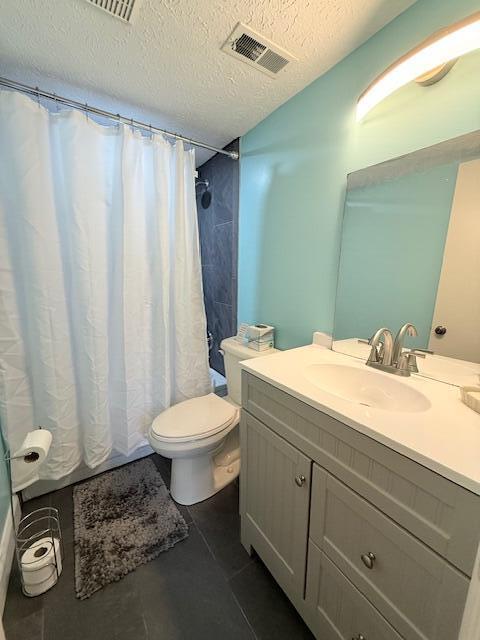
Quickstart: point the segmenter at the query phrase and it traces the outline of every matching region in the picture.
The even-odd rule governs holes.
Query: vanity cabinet
[[[322,640],[345,639],[386,640],[402,638],[414,640],[456,640],[460,625],[480,532],[480,497],[319,411],[247,372],[243,372],[242,389],[241,447],[242,451],[241,498],[242,541],[247,550],[255,549],[317,637]]]

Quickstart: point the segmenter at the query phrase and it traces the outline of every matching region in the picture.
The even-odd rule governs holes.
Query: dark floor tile
[[[160,455],[154,452],[151,457],[151,458],[161,475],[167,487],[170,488],[171,474],[171,460]]]
[[[43,630],[44,620],[44,613],[42,609],[20,619],[16,619],[14,623],[4,618],[4,629],[7,640],[43,640],[44,638]]]
[[[152,635],[149,636],[145,621],[142,619],[143,628],[139,627],[138,624],[134,626],[129,625],[114,635],[113,640],[153,640]]]
[[[50,494],[51,496],[51,506],[59,510],[60,523],[63,539],[65,540],[73,538],[73,486],[67,486]]]
[[[12,629],[18,626],[21,621],[29,619],[33,620],[38,619],[38,616],[43,615],[43,608],[44,596],[39,596],[32,598],[27,597],[23,595],[22,590],[20,575],[16,565],[15,560],[10,577],[4,611],[3,618],[4,625],[6,629]],[[36,636],[32,634],[32,640],[37,640]]]
[[[51,506],[51,499],[52,493],[49,493],[29,500],[24,502],[21,507],[22,513],[22,517],[27,515],[38,509]]]
[[[63,572],[57,585],[44,596],[44,640],[83,640],[92,639],[113,640],[131,638],[137,640],[147,640],[147,634],[142,614],[141,602],[134,586],[134,573],[129,574],[119,581],[106,586],[86,600],[78,600],[75,595],[74,582],[74,568],[73,553],[66,554]]]
[[[248,554],[240,542],[239,534],[240,526],[238,482],[233,482],[211,498],[203,502],[190,506],[189,511],[195,523],[205,538],[216,559],[228,578],[232,576],[248,564],[251,560]]]
[[[167,552],[162,554],[155,560],[139,568],[135,573],[135,588],[141,599],[149,639],[222,640],[253,640],[254,636],[233,595],[221,570],[213,558],[195,526],[191,524],[189,537]]]
[[[239,603],[252,626],[258,640],[314,640],[313,636],[297,612],[284,593],[260,560],[258,558],[233,577],[230,583]]]

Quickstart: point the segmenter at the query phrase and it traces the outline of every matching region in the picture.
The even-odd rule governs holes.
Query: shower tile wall
[[[204,190],[203,186],[197,188],[197,205],[200,235],[204,295],[208,328],[213,335],[213,343],[210,355],[210,366],[224,375],[223,359],[218,352],[222,339],[234,335],[237,329],[237,261],[239,186],[239,163],[225,156],[217,154],[198,169],[199,179],[208,179],[210,184],[209,189],[212,195],[211,203],[208,209],[202,209],[201,196]],[[237,139],[225,148],[231,150],[238,150],[239,144]]]

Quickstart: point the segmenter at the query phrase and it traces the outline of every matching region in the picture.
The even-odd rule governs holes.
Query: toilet
[[[170,492],[175,501],[184,505],[190,505],[205,500],[219,491],[236,478],[240,471],[240,449],[238,424],[240,416],[241,392],[241,369],[239,364],[242,360],[272,354],[276,349],[260,352],[253,350],[241,344],[234,337],[224,339],[221,344],[221,350],[224,356],[228,395],[224,399],[213,393],[181,402],[162,412],[153,422],[149,430],[148,439],[153,449],[161,455],[172,459],[171,482]]]

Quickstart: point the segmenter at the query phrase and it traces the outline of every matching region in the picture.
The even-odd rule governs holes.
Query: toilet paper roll
[[[60,545],[58,538],[54,538],[52,543],[52,537],[45,537],[34,542],[23,554],[21,560],[21,565],[24,588],[25,593],[30,596],[40,595],[53,586],[57,581],[62,569],[62,563]]]
[[[37,480],[39,469],[47,456],[52,442],[52,436],[50,432],[44,429],[38,429],[34,431],[28,432],[20,448],[13,454],[11,463],[13,488],[14,492],[20,491]]]

